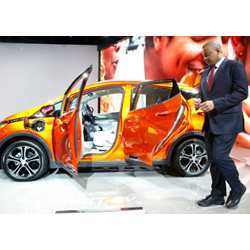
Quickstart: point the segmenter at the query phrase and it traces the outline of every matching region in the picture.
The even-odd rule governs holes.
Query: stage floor
[[[11,181],[0,169],[0,213],[19,213],[17,214],[42,213],[49,214],[59,212],[84,212],[88,213],[93,212],[97,213],[106,212],[121,212],[121,208],[125,209],[122,213],[126,213],[126,209],[135,209],[134,212],[147,213],[177,213],[190,214],[197,213],[235,214],[250,213],[250,151],[236,146],[232,150],[232,155],[236,162],[240,175],[241,179],[248,189],[241,202],[238,208],[230,210],[222,206],[206,208],[201,208],[196,205],[196,201],[208,194],[210,190],[210,176],[209,172],[199,177],[189,178],[177,177],[169,175],[163,175],[155,171],[136,171],[134,175],[128,172],[96,172],[80,173],[78,178],[74,179],[63,172],[55,174],[51,174],[46,177],[36,181],[23,183]]]

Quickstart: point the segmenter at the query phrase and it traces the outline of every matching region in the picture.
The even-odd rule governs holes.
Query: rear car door
[[[125,120],[123,134],[123,141],[125,156],[128,160],[133,160],[145,163],[147,165],[152,166],[154,155],[158,152],[169,137],[179,126],[183,118],[184,111],[184,107],[182,104],[182,99],[180,91],[176,81],[171,79],[171,80],[150,81],[141,83],[133,93],[131,110]]]
[[[83,152],[83,130],[82,115],[80,110],[80,106],[82,101],[83,92],[90,74],[92,71],[92,65],[79,75],[72,83],[66,91],[63,99],[60,117],[55,118],[53,133],[53,140],[54,152],[57,163],[58,163],[71,173],[78,173],[78,163],[82,156]],[[77,86],[80,86],[79,91],[75,100],[75,105],[71,105],[70,110],[68,107],[69,99],[73,91],[75,91]]]

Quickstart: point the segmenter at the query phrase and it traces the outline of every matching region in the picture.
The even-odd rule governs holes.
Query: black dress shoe
[[[241,192],[235,193],[231,192],[226,202],[226,207],[229,208],[234,208],[239,204],[242,197],[246,191],[246,189],[245,185],[242,184],[242,188]]]
[[[223,197],[215,197],[211,195],[209,195],[203,199],[198,201],[197,204],[202,207],[207,207],[215,205],[224,205],[225,202]]]

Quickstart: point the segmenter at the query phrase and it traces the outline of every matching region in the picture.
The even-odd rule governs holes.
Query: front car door
[[[82,99],[82,95],[88,79],[90,74],[92,71],[92,64],[88,69],[81,73],[72,83],[66,91],[63,99],[60,117],[56,118],[54,123],[53,136],[53,140],[54,152],[56,160],[60,165],[65,167],[66,170],[72,173],[78,173],[78,163],[81,158],[83,153],[83,149],[82,145],[83,137],[82,133],[83,129],[82,120],[82,115],[80,111],[80,107]],[[71,104],[71,109],[68,108],[69,98],[72,93],[80,84],[79,94],[78,94],[73,107]]]
[[[147,165],[152,166],[154,155],[160,150],[162,146],[179,125],[183,118],[184,108],[182,105],[182,100],[179,88],[175,80],[162,80],[158,81],[150,81],[141,83],[136,89],[133,94],[131,109],[125,121],[123,136],[124,151],[127,159],[135,159],[141,161]]]

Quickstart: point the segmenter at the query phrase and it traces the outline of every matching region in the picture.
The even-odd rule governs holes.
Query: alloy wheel
[[[191,176],[194,175],[198,175],[206,168],[209,163],[209,161],[207,151],[205,147],[204,147],[200,144],[196,142],[192,142],[184,146],[180,152],[179,161],[179,165],[186,174]]]
[[[13,147],[7,154],[5,158],[6,169],[11,177],[18,180],[32,179],[38,172],[41,168],[42,162],[41,156],[37,148],[31,146],[25,145],[21,145],[19,146]]]

